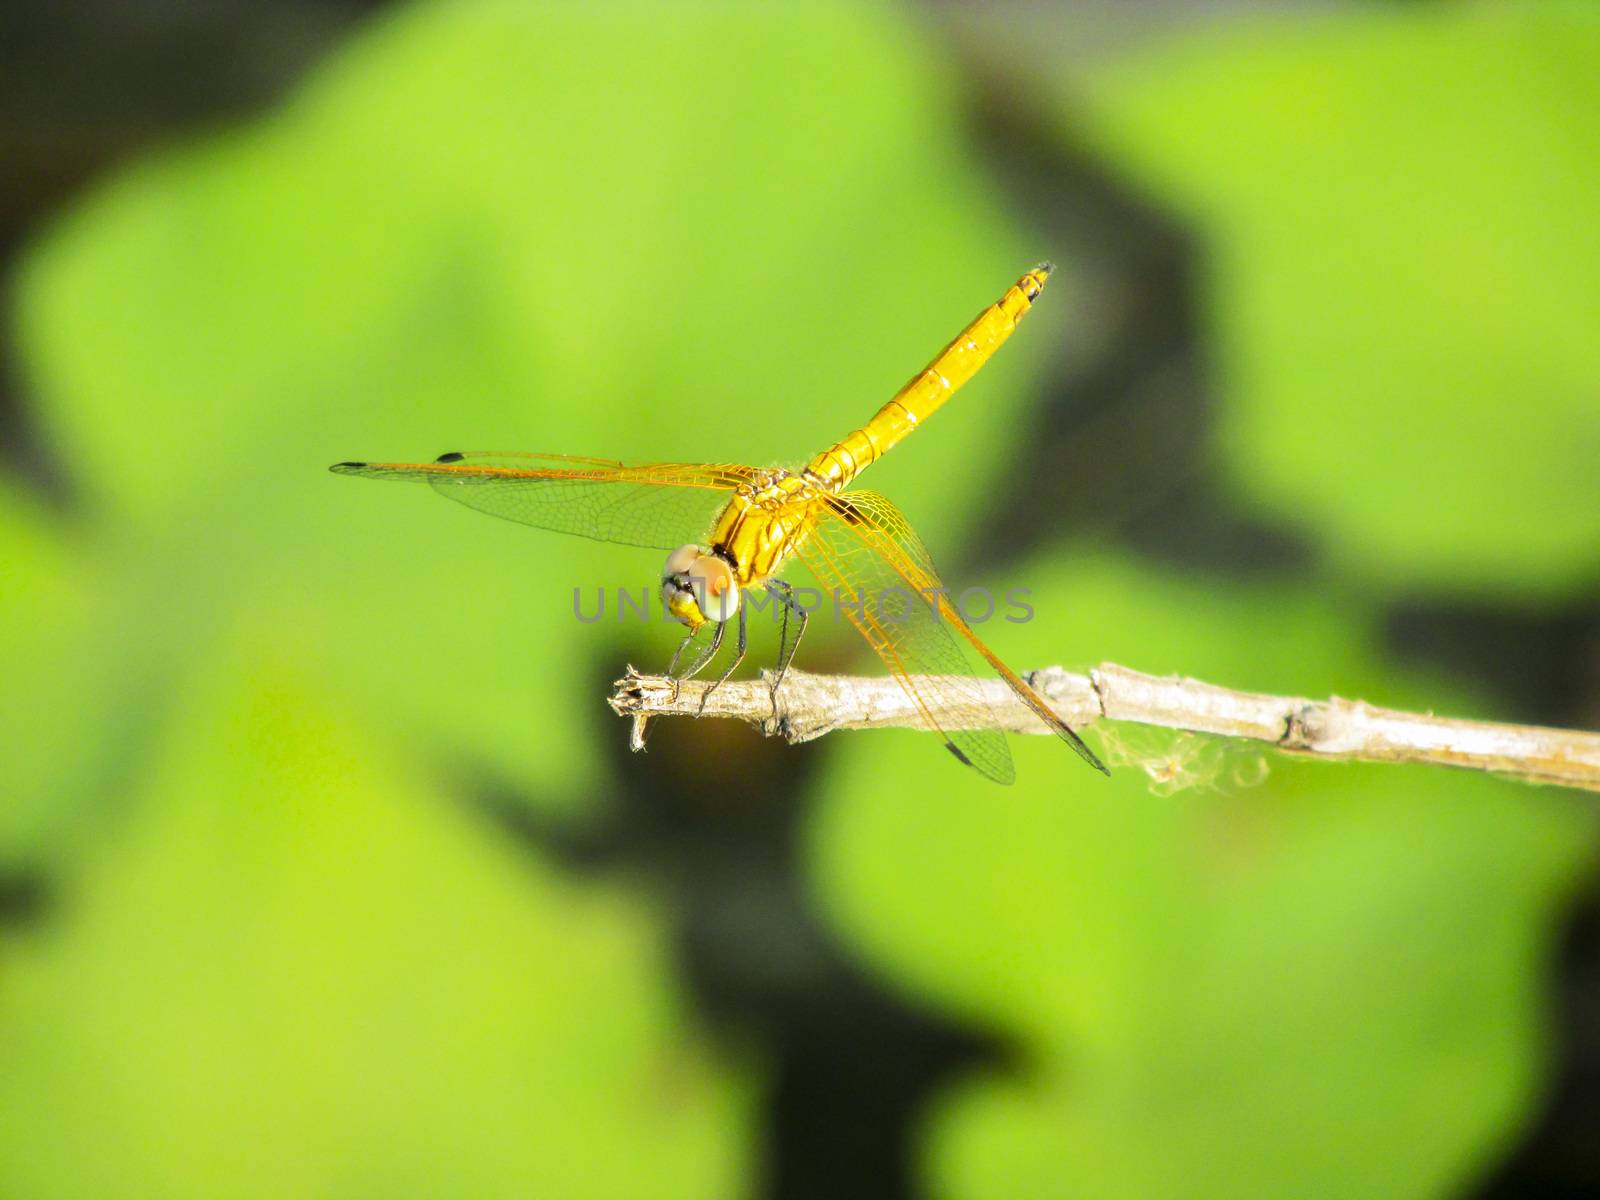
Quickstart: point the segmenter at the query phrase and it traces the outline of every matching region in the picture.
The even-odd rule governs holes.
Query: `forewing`
[[[445,497],[482,512],[525,525],[611,543],[665,549],[702,541],[731,490],[753,477],[755,469],[735,464],[658,463],[630,465],[608,460],[549,455],[477,452],[446,454],[433,463],[340,463],[331,468],[334,473],[426,483]]]
[[[880,656],[925,717],[959,759],[999,783],[1011,783],[1016,776],[1004,734],[994,726],[990,709],[955,631],[913,587],[885,554],[835,507],[828,508],[798,552],[826,592],[837,591],[840,610]],[[919,577],[934,587],[940,586],[921,541],[901,520],[908,547],[920,556]],[[974,728],[949,728],[964,723]]]
[[[868,490],[827,497],[828,507],[862,547],[882,560],[906,590],[931,599],[926,612],[931,621],[974,650],[1043,721],[1093,767],[1106,774],[1110,772],[1082,740],[1033,689],[984,644],[942,592],[942,585],[926,548],[895,505],[880,494]]]

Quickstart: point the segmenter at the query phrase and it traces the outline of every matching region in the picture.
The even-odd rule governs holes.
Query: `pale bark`
[[[1115,664],[1103,664],[1084,676],[1048,666],[1027,678],[1067,723],[1080,730],[1102,719],[1266,744],[1282,752],[1319,758],[1426,764],[1487,771],[1530,782],[1600,790],[1600,733],[1463,720],[1386,709],[1338,697],[1320,700],[1237,691],[1186,678],[1150,676]],[[653,716],[684,715],[742,719],[792,742],[809,741],[835,730],[896,727],[927,728],[926,719],[893,678],[816,675],[790,670],[774,703],[767,680],[727,682],[706,697],[707,684],[642,674],[631,669],[608,700],[616,713],[634,718],[634,748],[642,747],[645,722]],[[986,711],[965,707],[931,714],[946,729],[990,727],[1021,734],[1043,734],[1047,728],[997,678],[978,681],[990,703]]]

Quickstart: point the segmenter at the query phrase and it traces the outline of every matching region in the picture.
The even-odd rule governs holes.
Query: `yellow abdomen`
[[[1052,267],[1043,263],[1023,275],[998,301],[984,310],[974,320],[864,426],[811,460],[805,471],[830,491],[839,492],[870,464],[883,455],[936,410],[989,359],[1014,330],[1042,290]]]

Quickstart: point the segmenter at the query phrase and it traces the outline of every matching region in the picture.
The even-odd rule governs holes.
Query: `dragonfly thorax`
[[[740,590],[733,571],[727,562],[694,544],[680,546],[668,556],[662,573],[662,598],[668,615],[695,630],[709,621],[720,622],[733,618],[740,607]]]
[[[737,582],[744,587],[752,587],[777,574],[803,539],[820,496],[813,481],[779,468],[768,468],[738,488],[717,519],[709,540],[716,554],[733,566]]]

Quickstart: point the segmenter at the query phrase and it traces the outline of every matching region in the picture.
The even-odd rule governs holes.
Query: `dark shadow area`
[[[1593,728],[1600,719],[1600,601],[1586,599],[1552,608],[1501,606],[1457,598],[1422,597],[1392,601],[1387,610],[1384,630],[1386,651],[1399,662],[1445,671],[1476,687],[1489,689],[1503,704],[1503,717],[1525,722]]]
[[[0,930],[35,925],[47,917],[51,900],[49,887],[43,873],[23,868],[8,868],[0,872]]]

